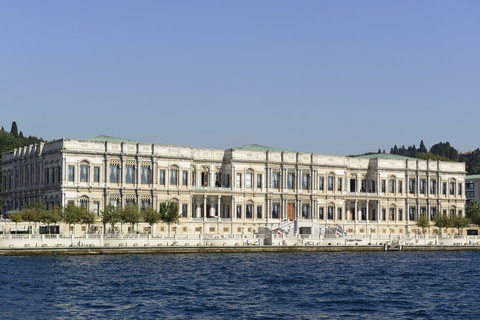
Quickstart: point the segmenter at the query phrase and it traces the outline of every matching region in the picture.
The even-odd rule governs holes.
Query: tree
[[[110,204],[108,204],[105,208],[100,214],[102,222],[104,226],[104,233],[106,233],[106,224],[110,224],[111,226],[112,232],[114,232],[115,226],[116,223],[120,222],[120,216],[119,211],[114,205]]]
[[[151,207],[147,207],[143,212],[142,214],[143,218],[144,221],[150,225],[150,231],[152,235],[153,233],[153,226],[161,220],[161,214],[152,208]]]
[[[16,229],[18,229],[18,222],[20,222],[22,221],[22,217],[20,212],[16,211],[9,214],[9,219],[13,222],[15,223]]]
[[[49,229],[50,224],[54,224],[61,220],[61,209],[56,206],[53,208],[48,210],[44,209],[41,209],[39,213],[39,221],[45,224],[47,224],[48,230],[49,235],[50,233],[50,227]]]
[[[441,232],[443,228],[448,228],[452,226],[452,222],[450,218],[445,214],[441,215],[436,215],[434,219],[435,223],[435,224],[439,229],[440,227],[440,232]]]
[[[18,129],[17,125],[15,121],[13,121],[11,126],[11,130],[10,132],[16,139],[18,136]]]
[[[173,223],[179,223],[178,207],[176,203],[168,201],[169,202],[162,202],[160,205],[160,212],[161,220],[168,225],[168,235],[170,235],[170,225]]]
[[[62,219],[65,223],[69,225],[73,224],[73,233],[75,230],[75,225],[81,221],[81,212],[80,208],[73,204],[68,204],[63,210]]]
[[[418,217],[416,225],[421,228],[422,228],[422,233],[424,233],[426,231],[423,229],[431,227],[430,226],[430,223],[427,216],[424,214],[423,214],[419,217]]]
[[[421,153],[426,153],[427,151],[427,149],[424,144],[423,140],[422,139],[420,143],[419,150],[417,150]]]
[[[126,223],[130,223],[132,227],[132,232],[134,229],[134,225],[139,222],[141,217],[137,206],[132,204],[129,204],[124,207],[126,208],[121,209],[120,214],[120,218],[122,222]]]
[[[88,231],[90,231],[90,225],[94,223],[96,218],[94,214],[93,213],[88,211],[86,208],[80,206],[79,211],[80,222],[87,225]]]
[[[467,217],[461,216],[454,216],[452,217],[451,218],[452,222],[452,226],[458,230],[458,233],[460,233],[460,229],[462,229],[468,227],[471,222]]]

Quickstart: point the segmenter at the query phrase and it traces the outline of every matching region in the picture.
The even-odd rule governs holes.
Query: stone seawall
[[[0,256],[48,255],[99,255],[122,254],[175,254],[198,253],[256,253],[265,252],[278,253],[301,252],[383,252],[383,246],[284,246],[280,247],[258,246],[211,247],[173,247],[120,247],[116,248],[96,247],[81,247],[59,248],[18,248],[0,249]],[[405,246],[402,251],[480,251],[480,246]],[[394,254],[390,252],[385,254]]]

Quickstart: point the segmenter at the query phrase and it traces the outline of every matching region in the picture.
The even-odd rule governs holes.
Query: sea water
[[[343,252],[339,253],[277,253],[106,255],[84,256],[34,256],[0,257],[0,319],[98,319],[104,318],[127,319],[390,319],[480,319],[480,252],[367,252],[363,253]]]

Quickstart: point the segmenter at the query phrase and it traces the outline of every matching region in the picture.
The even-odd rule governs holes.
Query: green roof
[[[239,146],[232,149],[248,150],[257,151],[280,151],[278,152],[288,151],[278,148],[276,148],[265,146],[254,144],[249,144],[247,145]]]
[[[125,139],[110,136],[102,135],[98,135],[84,140],[97,141],[101,141],[118,142],[132,142],[136,143],[136,141]]]
[[[475,174],[477,175],[468,175],[464,178],[467,180],[471,180],[480,179],[480,174]]]
[[[416,160],[418,159],[399,155],[398,155],[386,153],[378,153],[376,154],[370,154],[354,156],[354,157],[370,159],[377,159],[375,158],[384,159],[389,159],[404,160],[408,159],[409,160]]]

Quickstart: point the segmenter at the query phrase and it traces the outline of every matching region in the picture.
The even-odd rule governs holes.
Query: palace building
[[[188,233],[202,232],[216,234],[254,233],[265,227],[273,230],[288,220],[308,222],[312,225],[340,226],[350,234],[409,234],[417,231],[416,221],[421,214],[431,219],[437,214],[465,215],[465,163],[422,160],[387,154],[376,154],[361,156],[342,156],[295,152],[256,145],[249,145],[223,150],[141,143],[104,136],[88,139],[61,139],[20,148],[2,155],[2,211],[4,215],[13,210],[21,210],[28,202],[41,200],[49,207],[56,205],[64,206],[70,203],[85,207],[99,216],[107,203],[122,207],[132,202],[142,208],[151,206],[158,210],[160,202],[171,201],[177,203],[181,217],[177,232]],[[297,228],[295,232],[302,232],[302,228]]]

